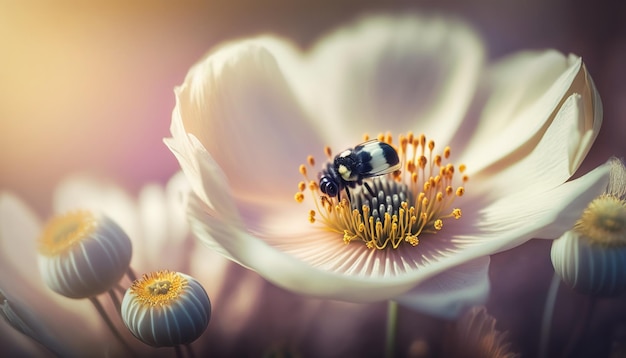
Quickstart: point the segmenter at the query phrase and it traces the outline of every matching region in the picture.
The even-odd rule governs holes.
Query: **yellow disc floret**
[[[52,218],[46,225],[39,240],[39,253],[46,256],[54,256],[59,254],[68,250],[82,240],[89,237],[95,232],[97,225],[97,219],[90,211],[76,211]]]
[[[165,270],[143,275],[141,279],[134,281],[130,289],[137,299],[142,305],[151,306],[162,306],[167,305],[176,300],[186,287],[188,281],[182,276],[175,272]]]
[[[591,202],[585,210],[575,226],[574,230],[588,239],[593,243],[611,246],[622,246],[626,245],[626,201],[609,194],[605,194],[598,197]]]
[[[315,210],[311,210],[309,217],[310,223],[320,223],[323,229],[336,233],[347,244],[353,241],[363,241],[368,248],[384,249],[390,247],[396,249],[404,242],[412,246],[417,246],[421,235],[437,233],[444,229],[444,220],[449,218],[460,219],[462,210],[451,207],[455,199],[464,195],[465,191],[463,184],[470,179],[465,173],[466,167],[462,164],[457,167],[447,162],[453,151],[447,145],[440,154],[435,152],[435,142],[427,139],[425,135],[414,136],[412,132],[400,136],[398,146],[393,145],[391,133],[377,135],[378,140],[393,146],[397,153],[401,163],[401,170],[366,180],[370,189],[365,190],[364,185],[356,185],[350,191],[350,197],[343,192],[337,197],[326,196],[320,191],[317,182],[308,176],[309,168],[314,169],[315,161],[310,155],[307,159],[307,165],[301,165],[299,171],[306,180],[298,184],[298,191],[294,197],[297,202],[304,202],[306,188],[310,191],[314,199]],[[333,161],[330,148],[326,147],[325,152],[329,160]],[[368,140],[369,136],[365,134],[364,139]]]

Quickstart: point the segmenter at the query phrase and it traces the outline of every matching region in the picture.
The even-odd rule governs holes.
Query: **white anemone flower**
[[[452,18],[408,16],[371,16],[327,35],[305,52],[285,39],[267,36],[232,42],[217,48],[191,68],[183,84],[175,90],[177,103],[172,115],[171,136],[165,140],[191,184],[190,213],[192,231],[206,245],[282,287],[306,295],[356,302],[396,301],[423,311],[451,318],[464,307],[485,301],[489,288],[488,271],[489,255],[517,246],[532,238],[555,238],[575,221],[588,201],[606,184],[607,168],[601,167],[576,180],[568,181],[587,154],[601,124],[602,110],[599,96],[581,58],[550,50],[517,53],[492,64],[486,63],[482,41],[468,26]],[[325,196],[317,182],[319,173],[329,169],[319,160],[323,152],[329,157],[361,142],[364,134],[375,136],[397,149],[402,170],[372,180],[373,194],[390,201],[378,209],[368,191],[357,185],[351,188],[352,200],[342,191],[338,197]],[[371,164],[380,169],[387,162],[377,153]]]

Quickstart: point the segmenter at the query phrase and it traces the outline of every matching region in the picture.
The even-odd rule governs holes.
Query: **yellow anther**
[[[298,183],[298,190],[301,192],[305,190],[306,188],[306,183],[303,181],[302,181]]]
[[[464,192],[464,187],[458,187],[456,191],[456,196],[459,197],[463,196]]]
[[[307,158],[308,165],[312,167],[315,166],[315,160],[313,156],[311,155],[310,154]]]
[[[304,176],[308,175],[307,174],[307,171],[306,166],[302,164],[299,168],[299,172]]]
[[[438,192],[436,195],[436,200],[439,202],[443,201],[443,194],[442,192]]]
[[[462,214],[461,209],[457,208],[455,208],[452,212],[453,217],[456,219],[457,219],[461,218]]]
[[[326,156],[330,159],[332,158],[332,152],[330,147],[329,146],[325,146],[324,148],[324,152]]]
[[[466,165],[464,164],[460,164],[459,167],[459,171],[462,173],[464,173],[466,169]]]
[[[434,228],[439,231],[440,230],[443,228],[443,221],[440,219],[436,219],[438,220],[435,220],[434,224]]]
[[[414,247],[418,245],[419,241],[418,237],[414,235],[408,235],[405,237],[405,241],[409,243],[410,245],[414,246]]]
[[[295,201],[299,203],[302,203],[304,200],[304,194],[301,192],[297,192],[294,196]]]
[[[451,152],[451,148],[448,146],[447,145],[444,149],[443,154],[444,154],[444,158],[447,159],[450,157]]]
[[[427,158],[423,155],[419,157],[417,163],[420,168],[423,169],[425,168],[427,163]]]
[[[430,151],[434,150],[435,144],[436,143],[432,140],[431,139],[428,143],[428,147]]]

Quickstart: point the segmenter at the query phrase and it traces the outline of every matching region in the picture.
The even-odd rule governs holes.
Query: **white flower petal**
[[[585,110],[582,98],[579,94],[573,94],[564,101],[554,119],[538,142],[530,152],[518,161],[497,163],[473,175],[472,180],[467,186],[469,191],[476,190],[479,196],[498,197],[514,191],[529,191],[544,190],[561,184],[571,176],[580,163],[574,161],[579,160],[580,152],[586,152],[590,148],[591,139],[598,135],[591,130],[580,132],[580,125],[585,119]]]
[[[486,301],[490,286],[488,272],[490,259],[488,255],[450,269],[426,281],[407,293],[397,298],[396,301],[401,304],[423,312],[451,319],[456,317],[465,309],[473,305],[482,304]]]
[[[14,268],[19,278],[29,280],[34,279],[41,282],[36,259],[37,247],[37,240],[42,229],[42,225],[36,214],[19,199],[11,193],[3,192],[0,195],[0,254],[2,267],[10,266]]]
[[[447,142],[461,122],[470,103],[483,63],[484,51],[482,43],[472,30],[463,23],[437,17],[397,16],[379,16],[366,18],[349,27],[337,31],[323,38],[311,52],[308,76],[298,78],[308,82],[308,93],[300,93],[301,99],[315,116],[327,124],[324,138],[331,138],[331,144],[340,150],[354,143],[363,132],[374,136],[381,132],[404,133],[409,130],[425,133],[438,141]]]
[[[455,139],[455,146],[464,147],[456,144],[471,139],[460,159],[473,171],[481,170],[488,166],[500,166],[520,160],[529,152],[551,123],[563,102],[563,98],[569,98],[574,94],[581,95],[580,114],[577,125],[579,134],[573,143],[580,148],[577,153],[572,153],[570,173],[573,173],[588,150],[599,129],[602,119],[602,106],[596,90],[580,58],[573,56],[566,57],[554,51],[540,53],[523,53],[512,57],[495,66],[494,70],[487,77],[486,92],[481,95],[488,98],[475,128],[467,129],[476,132],[470,137],[461,135]],[[594,133],[583,140],[579,138],[587,135],[587,131]]]
[[[282,184],[299,180],[298,166],[306,159],[312,148],[321,152],[323,148],[318,135],[305,125],[306,119],[272,54],[264,48],[262,41],[253,41],[226,45],[210,55],[191,69],[183,85],[176,90],[177,106],[173,113],[173,122],[182,121],[184,131],[197,137],[202,145],[228,174],[229,181],[235,192],[244,197],[253,198],[261,193],[270,196],[285,192]],[[172,123],[173,133],[177,140],[188,141],[187,137],[180,138],[181,125]],[[168,145],[174,146],[176,151],[184,153],[184,144],[175,144],[168,140]],[[282,179],[277,183],[275,177],[278,172]]]
[[[278,249],[251,235],[243,229],[232,225],[208,214],[206,205],[193,195],[190,200],[190,217],[192,230],[202,242],[234,261],[257,272],[270,281],[282,287],[305,294],[323,297],[331,297],[356,302],[375,302],[393,298],[408,291],[419,283],[463,262],[485,255],[485,251],[468,249],[466,255],[448,255],[442,254],[417,270],[400,270],[394,275],[390,270],[382,270],[385,274],[380,275],[375,265],[393,264],[393,262],[382,257],[371,254],[374,261],[363,264],[355,260],[356,267],[331,269],[317,265],[313,261],[305,262],[301,258]],[[338,247],[343,250],[332,250],[336,247],[327,248],[328,242],[320,242],[320,247],[327,252],[333,252],[337,255],[350,255],[351,250],[346,253],[340,237],[337,237]],[[366,246],[356,243],[350,246],[357,248]],[[302,235],[293,239],[305,239]],[[315,241],[317,237],[310,237],[311,241]],[[369,253],[378,253],[368,249]]]
[[[605,189],[608,181],[609,165],[603,165],[577,179],[566,183],[549,191],[522,192],[508,196],[486,207],[480,213],[479,223],[485,234],[481,237],[476,237],[475,240],[488,243],[494,253],[515,247],[531,238],[545,238],[554,239],[571,228],[589,202]],[[503,235],[512,236],[512,240],[502,239]]]

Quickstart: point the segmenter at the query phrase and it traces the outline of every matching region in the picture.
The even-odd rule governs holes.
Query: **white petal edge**
[[[532,150],[520,160],[492,166],[472,175],[472,179],[467,185],[468,190],[477,190],[479,196],[499,197],[508,195],[511,191],[539,191],[552,188],[564,182],[573,174],[572,167],[577,168],[580,163],[575,163],[581,152],[587,152],[591,145],[590,141],[597,134],[590,130],[580,133],[580,123],[585,120],[583,98],[578,94],[573,94],[564,101],[549,126]]]
[[[466,309],[472,306],[482,304],[487,300],[490,288],[490,284],[488,272],[490,260],[489,256],[485,256],[455,267],[429,279],[396,299],[398,303],[416,310],[447,319],[453,319],[457,317]]]
[[[491,103],[484,109],[470,142],[462,152],[461,161],[474,171],[480,171],[489,166],[497,167],[518,161],[533,147],[552,121],[565,99],[577,94],[581,96],[581,116],[578,123],[578,132],[584,137],[577,153],[573,153],[570,162],[570,176],[577,169],[598,133],[602,120],[602,105],[596,89],[580,58],[572,55],[566,57],[554,50],[541,53],[521,53],[496,66],[495,76],[503,76],[502,82],[507,83],[506,78],[523,74],[530,78],[532,82],[545,82],[542,78],[537,79],[533,73],[538,71],[547,78],[559,77],[540,86],[529,95],[523,93],[529,91],[527,78],[517,79],[520,96],[511,95],[504,99],[498,98],[498,93],[510,93],[503,89],[497,90],[490,98]],[[523,101],[524,105],[513,101]],[[579,144],[578,137],[574,143]],[[591,135],[585,134],[591,130]]]
[[[448,143],[462,120],[469,106],[483,66],[484,50],[481,40],[469,26],[455,18],[436,15],[419,16],[415,14],[406,14],[398,16],[366,16],[321,38],[313,47],[305,60],[304,75],[292,82],[305,81],[293,86],[304,104],[316,119],[326,123],[324,137],[330,140],[329,144],[337,151],[354,144],[363,132],[374,136],[381,132],[404,133],[410,130],[418,133],[423,132],[439,142]]]
[[[298,166],[311,154],[322,154],[323,145],[315,128],[311,126],[284,77],[279,63],[259,38],[223,45],[191,68],[183,84],[175,90],[177,103],[172,115],[172,136],[177,140],[187,141],[185,133],[193,134],[225,171],[236,193],[246,198],[258,196],[262,193],[275,197],[284,183],[299,181]],[[185,161],[179,156],[186,151],[168,141],[170,148],[177,147],[179,161]],[[281,173],[281,183],[276,182],[276,173]]]

